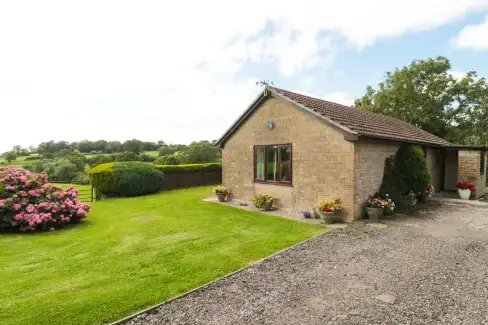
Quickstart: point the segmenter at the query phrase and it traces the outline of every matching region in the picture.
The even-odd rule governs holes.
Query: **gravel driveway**
[[[140,316],[127,323],[132,325],[170,324],[392,324],[488,324],[488,208],[456,205],[437,205],[418,212],[412,217],[401,216],[387,221],[388,228],[377,228],[360,221],[342,230],[334,230],[311,240],[235,275],[160,307],[152,313]]]

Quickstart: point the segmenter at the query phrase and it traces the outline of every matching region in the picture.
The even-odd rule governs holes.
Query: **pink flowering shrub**
[[[0,167],[0,228],[10,230],[17,230],[22,232],[31,231],[38,229],[48,229],[52,232],[56,228],[68,223],[75,223],[85,218],[91,207],[92,206],[79,202],[77,197],[78,193],[77,190],[71,187],[64,191],[60,187],[49,184],[48,179],[46,174],[37,174],[23,169],[17,168]]]

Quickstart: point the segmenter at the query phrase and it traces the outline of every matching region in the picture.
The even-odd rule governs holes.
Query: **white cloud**
[[[460,48],[465,48],[477,50],[488,50],[488,15],[481,24],[475,25],[469,25],[464,27],[460,32],[452,41],[455,47]]]
[[[327,94],[321,98],[325,100],[344,105],[348,106],[352,106],[354,102],[354,98],[350,98],[346,93],[342,92],[335,92]]]
[[[321,73],[332,66],[338,47],[345,41],[356,50],[372,44],[379,39],[437,27],[487,6],[487,0],[473,0],[446,2],[441,0],[400,2],[396,1],[322,1],[302,0],[298,5],[296,1],[248,1],[239,3],[220,0],[181,2],[115,0],[111,1],[3,1],[0,5],[0,111],[4,120],[12,122],[2,124],[1,152],[15,144],[28,145],[53,139],[73,141],[85,138],[126,139],[135,137],[150,140],[162,139],[168,142],[188,142],[192,140],[217,138],[246,107],[259,91],[252,80],[268,76],[256,75],[244,80],[236,75],[248,62],[262,63],[274,68],[285,78],[292,78],[302,71]]]

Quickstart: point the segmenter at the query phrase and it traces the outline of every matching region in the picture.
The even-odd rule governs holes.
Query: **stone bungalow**
[[[484,193],[486,148],[458,146],[400,120],[378,114],[357,109],[273,87],[267,86],[217,142],[222,149],[223,173],[223,185],[229,188],[234,199],[249,200],[254,194],[270,194],[277,198],[276,206],[293,214],[315,207],[318,201],[340,198],[344,205],[344,213],[347,220],[359,219],[363,213],[363,205],[368,196],[378,191],[382,181],[385,159],[394,154],[402,143],[416,144],[423,147],[431,170],[432,182],[438,190],[455,190],[456,181],[466,180],[475,184],[478,196]]]

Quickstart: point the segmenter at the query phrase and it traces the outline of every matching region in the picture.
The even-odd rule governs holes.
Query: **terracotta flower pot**
[[[324,221],[325,224],[333,224],[335,221],[335,214],[334,212],[330,212],[320,211],[318,212],[320,216]]]
[[[226,200],[226,198],[227,194],[225,193],[216,193],[217,199],[218,197],[219,202],[225,202]]]
[[[469,200],[471,195],[471,190],[469,189],[465,189],[465,190],[458,188],[458,194],[460,199],[463,200]]]
[[[377,221],[383,214],[383,208],[366,207],[366,212],[369,219],[373,221]]]

